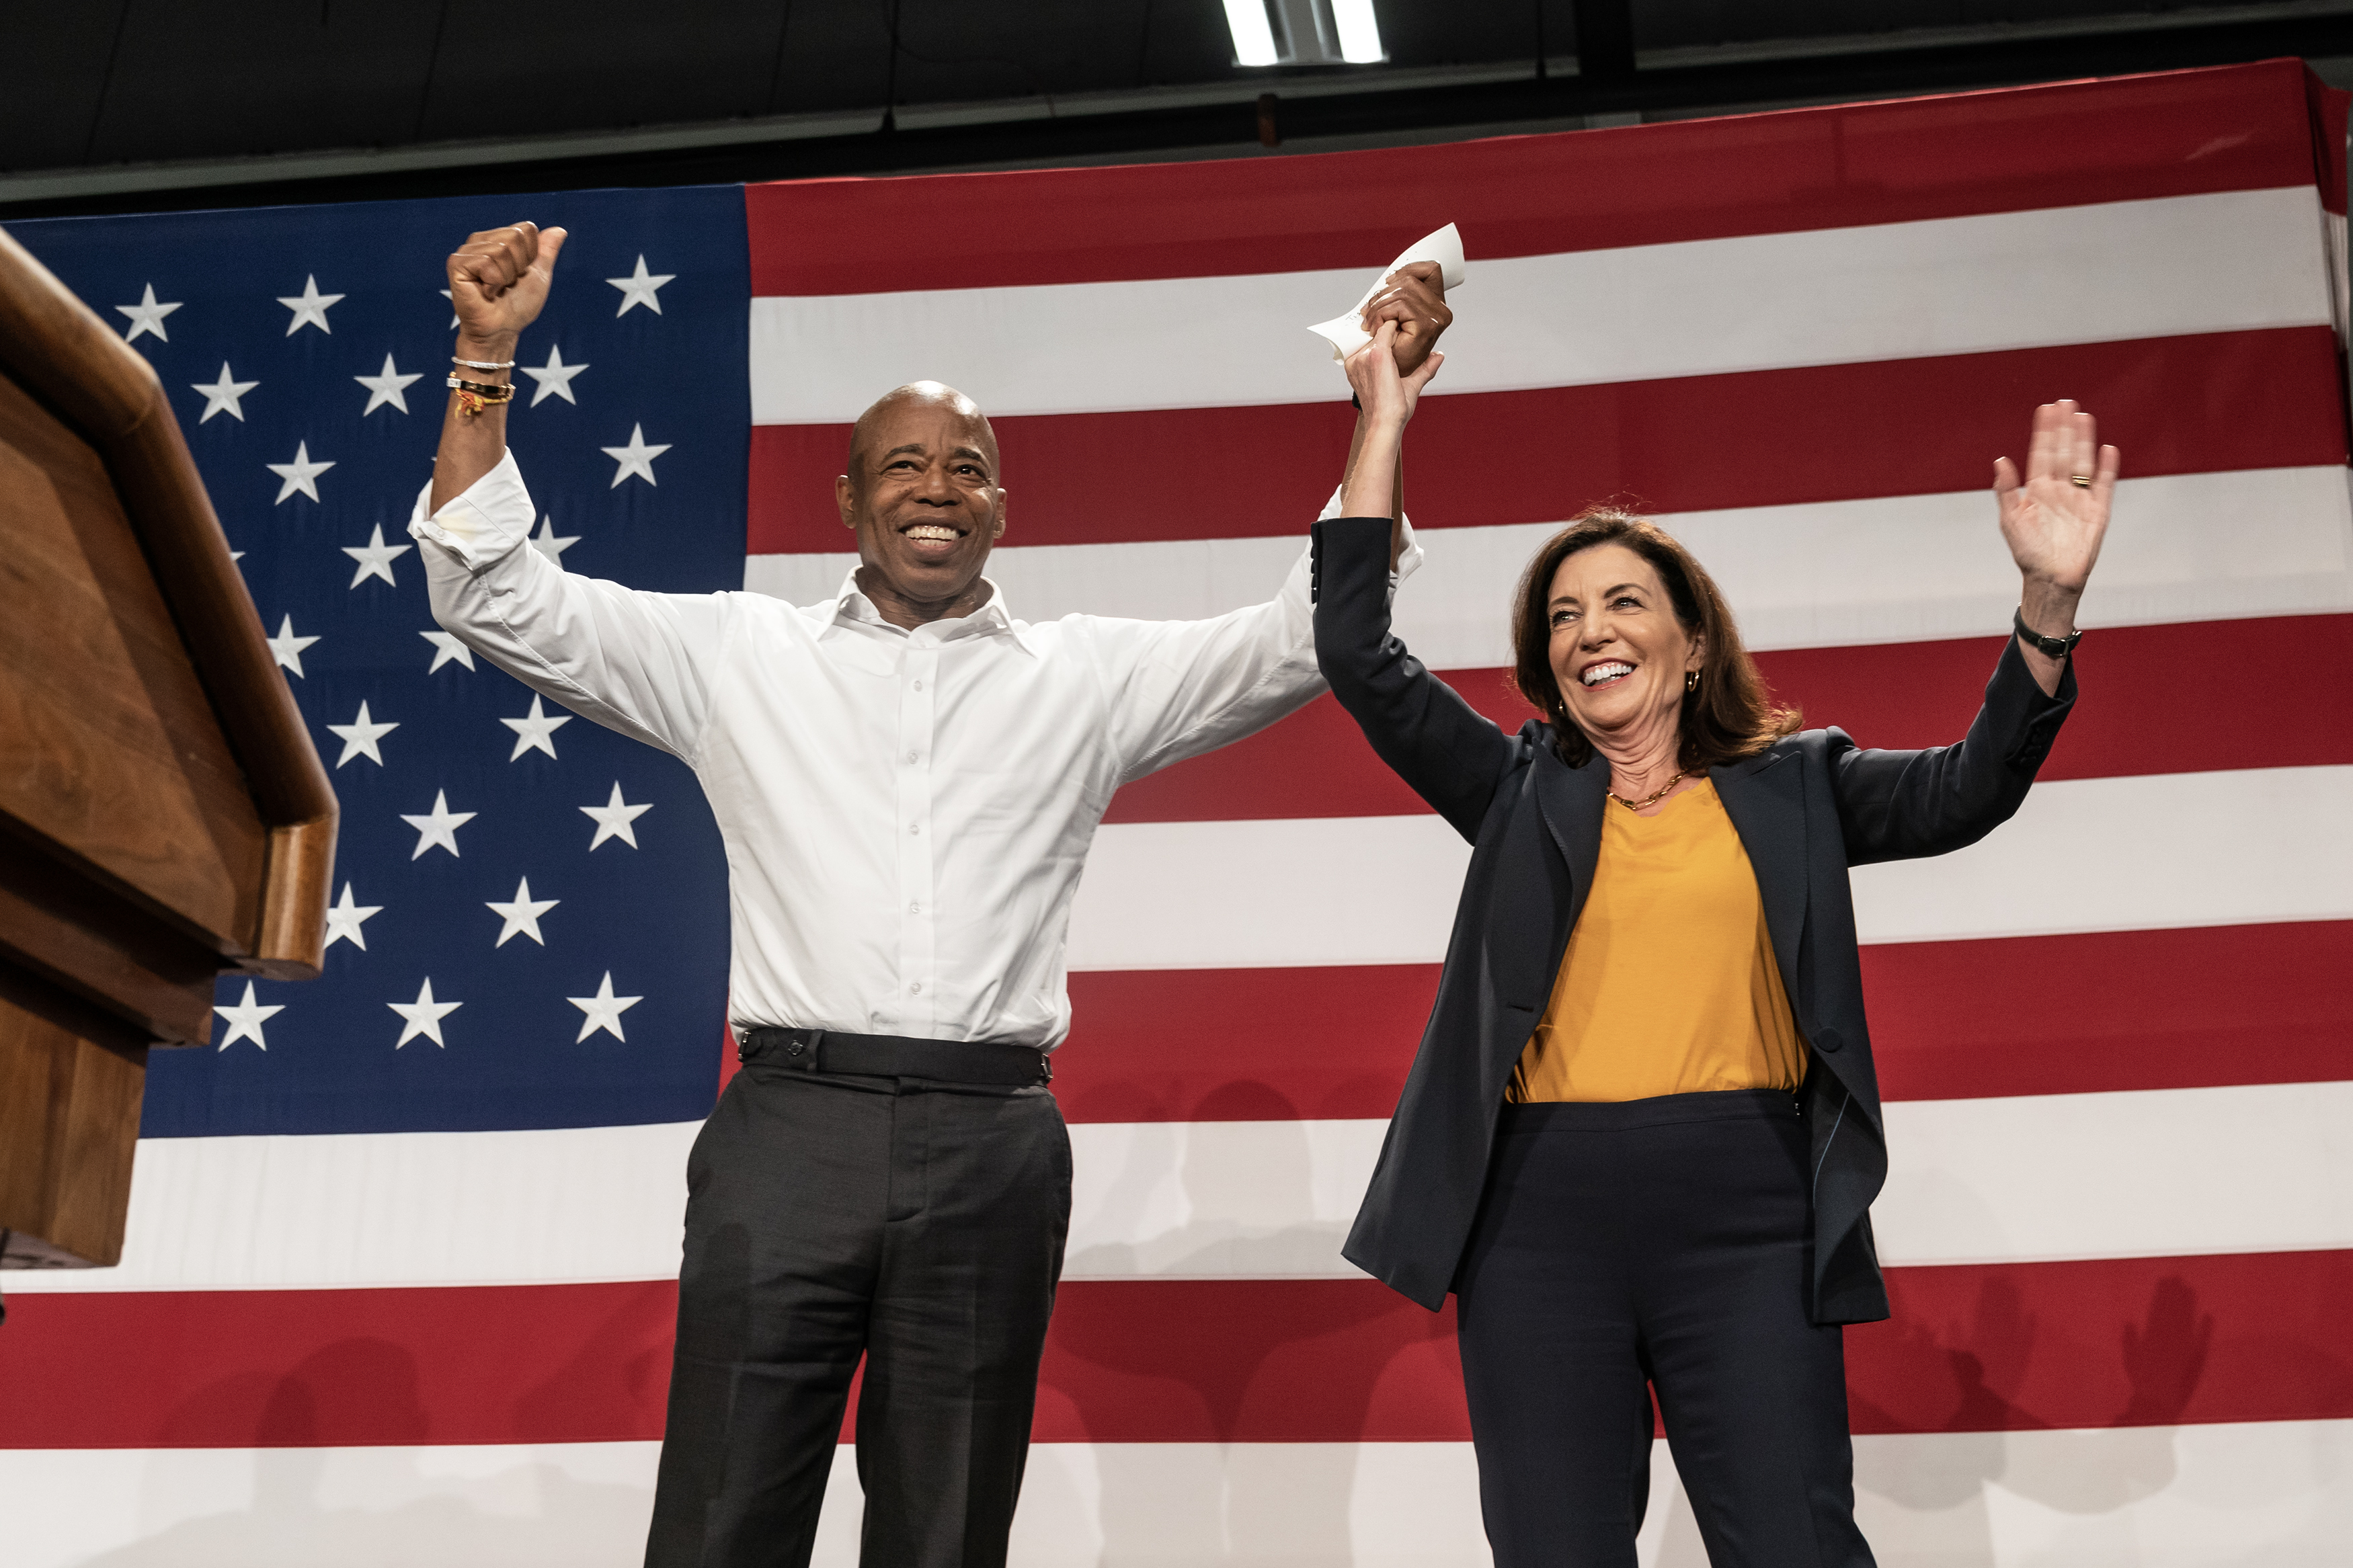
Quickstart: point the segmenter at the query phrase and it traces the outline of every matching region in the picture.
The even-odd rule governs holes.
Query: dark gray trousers
[[[853,1373],[866,1360],[857,1422],[857,1464],[866,1497],[861,1560],[866,1568],[993,1568],[1003,1563],[1026,1458],[1039,1363],[1063,1255],[1070,1205],[1071,1150],[1058,1106],[1044,1088],[954,1087],[908,1079],[812,1077],[754,1059],[729,1084],[692,1148],[675,1358],[647,1561],[649,1568],[801,1568],[807,1563]]]
[[[1486,1526],[1498,1568],[1634,1568],[1652,1447],[1651,1390],[1713,1568],[1872,1568],[1873,1555],[1855,1524],[1841,1329],[1811,1322],[1808,1309],[1810,1244],[1808,1132],[1791,1095],[1759,1090],[1684,1094],[1618,1103],[1555,1102],[1504,1107],[1483,1204],[1457,1281],[1460,1342]]]

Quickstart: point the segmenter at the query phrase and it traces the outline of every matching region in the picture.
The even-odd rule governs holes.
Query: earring
[[[1699,677],[1697,671],[1686,671],[1686,678],[1685,689],[1687,694],[1695,691]]]

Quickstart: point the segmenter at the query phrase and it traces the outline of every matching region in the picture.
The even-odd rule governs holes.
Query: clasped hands
[[[2023,471],[2007,457],[1996,460],[1994,481],[2000,530],[2022,578],[2020,612],[2026,625],[2042,637],[2066,637],[2074,631],[2075,607],[2101,550],[2120,467],[2118,448],[2099,443],[2094,418],[2070,399],[2038,407]],[[1363,414],[1358,444],[1344,482],[1343,506],[1348,515],[1375,515],[1388,510],[1394,492],[1390,475],[1405,425],[1444,357],[1433,345],[1451,321],[1439,265],[1423,260],[1398,268],[1366,305],[1359,319],[1373,341],[1348,356],[1344,366]],[[2029,667],[2046,691],[2056,690],[2060,666],[2028,647]]]
[[[1445,355],[1435,348],[1438,338],[1452,321],[1451,310],[1444,304],[1442,270],[1435,260],[1409,263],[1390,275],[1360,310],[1360,323],[1374,340],[1347,357],[1344,367],[1368,426],[1401,426],[1411,416],[1420,392],[1440,368]]]

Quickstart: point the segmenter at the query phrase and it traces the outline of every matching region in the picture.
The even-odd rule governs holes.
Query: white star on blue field
[[[683,763],[575,716],[495,668],[432,622],[422,552],[406,529],[438,441],[452,343],[443,258],[468,233],[526,216],[571,231],[547,311],[522,341],[509,435],[541,519],[528,546],[567,569],[668,593],[741,587],[750,427],[745,328],[750,286],[741,188],[728,186],[35,221],[9,230],[157,369],[256,603],[273,658],[309,724],[343,807],[322,977],[308,984],[229,976],[219,985],[210,1048],[153,1053],[142,1136],[505,1129],[655,1122],[699,1119],[712,1102],[723,1037],[728,949],[724,858],[706,805]]]

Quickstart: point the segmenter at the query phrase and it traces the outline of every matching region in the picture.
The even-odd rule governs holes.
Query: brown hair
[[[1664,584],[1684,633],[1700,640],[1705,650],[1696,686],[1682,699],[1679,764],[1691,773],[1754,755],[1800,727],[1799,710],[1777,705],[1741,640],[1733,616],[1713,578],[1691,553],[1656,522],[1617,507],[1588,507],[1543,545],[1527,566],[1516,590],[1514,613],[1514,681],[1518,690],[1553,725],[1556,752],[1570,766],[1581,766],[1594,752],[1589,741],[1570,720],[1550,662],[1549,588],[1563,560],[1607,542],[1621,544],[1650,563]]]

